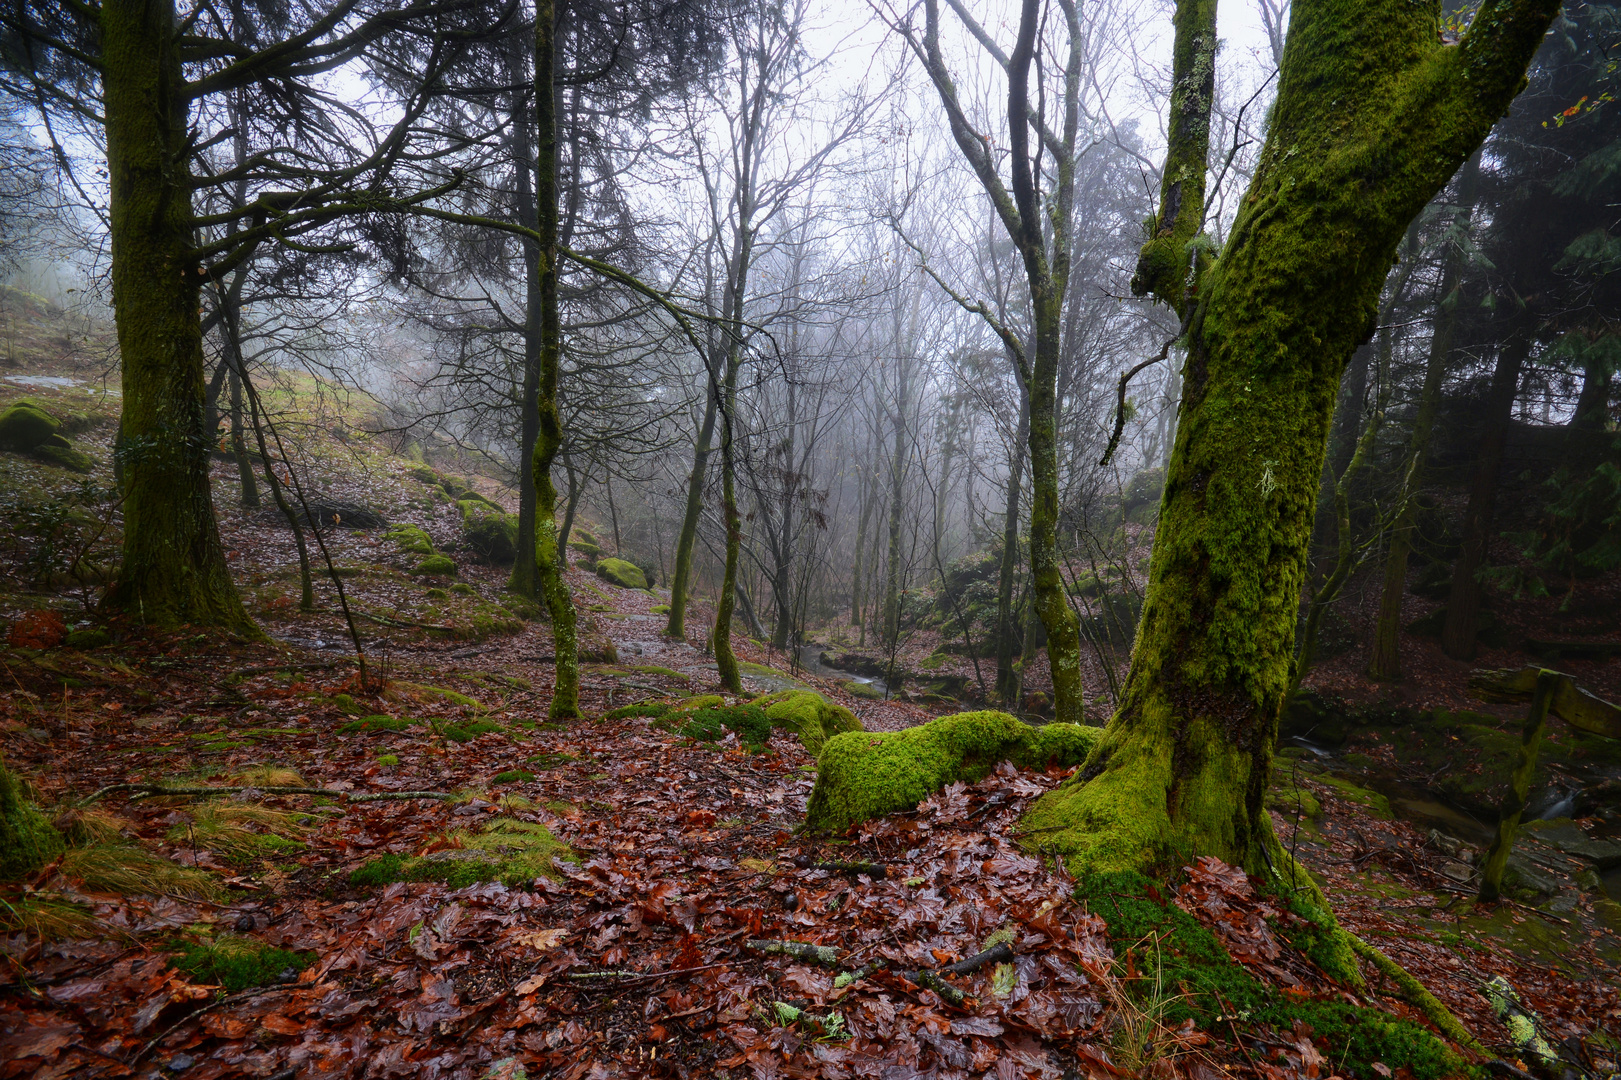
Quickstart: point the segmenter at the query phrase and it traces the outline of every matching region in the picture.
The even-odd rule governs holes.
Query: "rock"
[[[70,470],[81,473],[90,473],[93,468],[93,460],[86,454],[69,446],[60,446],[52,444],[44,444],[34,448],[31,452],[32,456]]]
[[[1577,887],[1585,892],[1604,895],[1606,891],[1601,877],[1595,870],[1589,868],[1581,871],[1576,875],[1575,880]]]
[[[1540,867],[1517,851],[1509,855],[1504,876],[1505,891],[1523,890],[1542,895],[1551,896],[1559,891],[1559,884]]]
[[[598,559],[595,571],[600,578],[620,587],[644,590],[648,588],[646,579],[640,568],[626,560],[615,558]]]
[[[402,552],[426,556],[436,554],[430,537],[421,527],[412,524],[402,523],[394,526],[385,533],[385,538],[392,540],[396,543]]]
[[[455,562],[447,556],[440,554],[435,554],[424,559],[414,568],[413,573],[425,575],[434,575],[453,576],[458,572]]]
[[[1565,658],[1603,661],[1621,653],[1621,642],[1611,641],[1575,641],[1526,638],[1525,644],[1527,651],[1545,659],[1554,660]]]
[[[1439,872],[1444,876],[1456,882],[1465,883],[1473,878],[1475,871],[1468,864],[1456,861],[1448,861],[1441,867]]]
[[[1559,891],[1557,895],[1541,906],[1541,910],[1560,915],[1567,915],[1574,911],[1578,906],[1580,894],[1576,889],[1566,888]]]
[[[1571,820],[1563,819],[1531,822],[1521,827],[1525,832],[1562,853],[1590,861],[1601,871],[1621,866],[1621,842],[1591,838]]]
[[[495,563],[508,564],[513,563],[517,555],[518,533],[518,517],[474,500],[463,500],[458,504],[462,511],[464,539],[469,547],[482,557]]]
[[[60,431],[61,425],[58,420],[39,406],[28,400],[19,400],[0,414],[0,449],[30,453]]]

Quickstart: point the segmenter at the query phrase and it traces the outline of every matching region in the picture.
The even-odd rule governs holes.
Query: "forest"
[[[1226,0],[1134,0],[12,0],[0,9],[0,1077],[957,1078],[1100,1080],[1621,1080],[1621,80],[1621,4],[1600,0]]]

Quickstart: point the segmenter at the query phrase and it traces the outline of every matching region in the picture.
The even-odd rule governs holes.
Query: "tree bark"
[[[998,582],[996,668],[995,690],[997,702],[1015,708],[1020,700],[1021,678],[1014,666],[1018,636],[1015,631],[1014,588],[1019,559],[1019,537],[1020,491],[1025,448],[1028,438],[1029,409],[1028,396],[1021,387],[1017,434],[1009,464],[1009,477],[1004,510],[1004,529]]]
[[[1487,400],[1482,432],[1478,436],[1478,452],[1463,529],[1462,550],[1454,569],[1441,639],[1443,651],[1453,659],[1471,660],[1475,653],[1477,626],[1483,594],[1478,576],[1487,561],[1491,524],[1504,446],[1512,421],[1513,404],[1517,395],[1520,370],[1533,344],[1527,328],[1517,328],[1500,347]]]
[[[557,111],[554,84],[556,10],[554,0],[537,0],[535,11],[535,45],[534,64],[536,155],[536,209],[539,255],[539,304],[530,306],[526,319],[535,332],[525,336],[538,344],[537,434],[533,462],[536,497],[535,526],[535,563],[539,586],[551,617],[554,642],[555,680],[549,715],[555,719],[579,717],[579,677],[576,614],[565,576],[567,556],[561,545],[556,520],[556,492],[550,471],[564,441],[558,394],[561,339],[558,287]]]
[[[900,630],[900,555],[907,449],[906,411],[908,407],[909,377],[904,357],[898,360],[897,399],[892,416],[893,444],[890,465],[890,482],[882,645],[892,657],[898,645]]]
[[[100,8],[105,126],[109,175],[113,294],[122,372],[122,410],[118,448],[125,496],[122,566],[106,602],[137,620],[158,626],[211,625],[257,634],[229,575],[214,516],[207,461],[214,434],[204,429],[204,362],[199,304],[203,270],[193,255],[194,224],[188,126],[189,98],[180,63],[180,33],[172,0],[106,0]]]
[[[542,302],[540,246],[529,237],[520,237],[525,273],[526,317],[523,335],[524,358],[519,415],[520,462],[517,552],[507,586],[509,592],[532,599],[539,595],[537,544],[536,452],[540,421],[541,345],[538,320],[527,313],[538,312]],[[511,96],[509,145],[516,181],[516,214],[519,224],[530,230],[538,229],[537,203],[534,191],[535,167],[531,138],[533,119],[521,85],[524,72],[522,35],[512,34],[507,55],[508,81],[514,88]],[[566,548],[561,552],[566,566]]]
[[[1375,326],[1381,286],[1406,227],[1503,115],[1558,5],[1557,0],[1486,0],[1459,45],[1438,41],[1434,10],[1399,0],[1296,0],[1273,119],[1256,171],[1224,249],[1206,274],[1190,329],[1182,406],[1151,563],[1142,621],[1121,705],[1081,771],[1038,802],[1024,821],[1078,873],[1093,870],[1173,871],[1195,853],[1213,855],[1268,880],[1292,864],[1274,837],[1264,803],[1280,709],[1288,684],[1313,514],[1334,400],[1345,364]]]
[[[1423,383],[1409,441],[1409,463],[1397,516],[1392,528],[1386,559],[1380,605],[1368,669],[1369,678],[1385,681],[1401,680],[1399,639],[1408,565],[1416,523],[1416,497],[1421,485],[1447,362],[1450,356],[1462,302],[1458,289],[1464,265],[1464,246],[1451,240],[1443,260],[1436,313]],[[1469,159],[1459,176],[1459,203],[1452,218],[1455,232],[1467,231],[1475,199],[1480,164],[1478,152]]]
[[[674,570],[670,580],[671,595],[669,616],[664,633],[679,639],[685,639],[684,622],[689,595],[693,559],[702,505],[702,495],[716,418],[716,401],[711,380],[706,377],[705,408],[694,448],[693,465],[688,480],[685,510],[676,548]]]

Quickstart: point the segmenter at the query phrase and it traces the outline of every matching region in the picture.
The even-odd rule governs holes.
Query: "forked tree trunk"
[[[1345,364],[1374,328],[1380,289],[1405,228],[1503,115],[1558,4],[1557,0],[1486,0],[1459,45],[1446,45],[1437,36],[1437,7],[1403,0],[1296,0],[1271,127],[1252,182],[1225,247],[1204,278],[1190,331],[1183,400],[1152,557],[1142,622],[1121,705],[1082,771],[1038,802],[1024,821],[1076,871],[1122,869],[1173,872],[1193,854],[1213,855],[1267,879],[1289,858],[1277,845],[1264,804],[1280,708],[1288,683],[1312,518],[1336,390]]]
[[[664,633],[682,640],[685,635],[685,617],[690,589],[693,558],[702,506],[702,495],[716,418],[716,404],[711,381],[706,377],[705,408],[694,448],[693,465],[688,480],[684,515],[676,547],[674,568],[670,580],[671,597],[668,621]]]
[[[106,601],[139,621],[161,626],[210,625],[257,633],[229,576],[215,520],[209,478],[209,452],[214,434],[204,429],[204,360],[199,305],[202,269],[193,257],[194,229],[188,124],[189,101],[181,70],[178,27],[172,0],[107,0],[100,6],[105,126],[109,175],[113,294],[122,373],[122,410],[118,446],[124,495],[123,565]]]
[[[536,495],[535,528],[535,561],[539,587],[551,617],[555,658],[555,682],[549,714],[554,719],[579,717],[579,677],[576,614],[564,574],[567,563],[556,522],[556,493],[550,470],[565,440],[557,401],[561,342],[558,285],[557,121],[553,79],[556,10],[553,0],[537,0],[535,12],[536,204],[540,249],[539,304],[529,306],[528,323],[539,332],[525,336],[538,342],[538,425],[533,467]]]

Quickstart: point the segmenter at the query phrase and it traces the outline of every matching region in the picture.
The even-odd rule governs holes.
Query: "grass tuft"
[[[270,765],[256,765],[245,768],[230,778],[229,783],[236,785],[259,787],[286,787],[306,786],[303,777],[294,770],[286,767]]]
[[[278,854],[302,849],[304,845],[300,838],[304,831],[298,820],[305,815],[272,809],[254,804],[223,800],[198,804],[191,810],[191,823],[179,823],[172,827],[166,837],[172,844],[192,843],[218,852],[230,859],[240,860],[269,857]]]
[[[90,892],[129,895],[165,895],[195,900],[217,901],[223,898],[225,890],[212,875],[204,871],[183,867],[121,838],[68,849],[61,860],[60,871],[64,877],[80,882]]]
[[[299,972],[314,962],[315,954],[311,952],[294,952],[269,946],[250,938],[224,935],[216,939],[203,941],[188,947],[177,958],[174,966],[200,981],[220,985],[228,992],[235,993],[254,987],[294,981]]]

